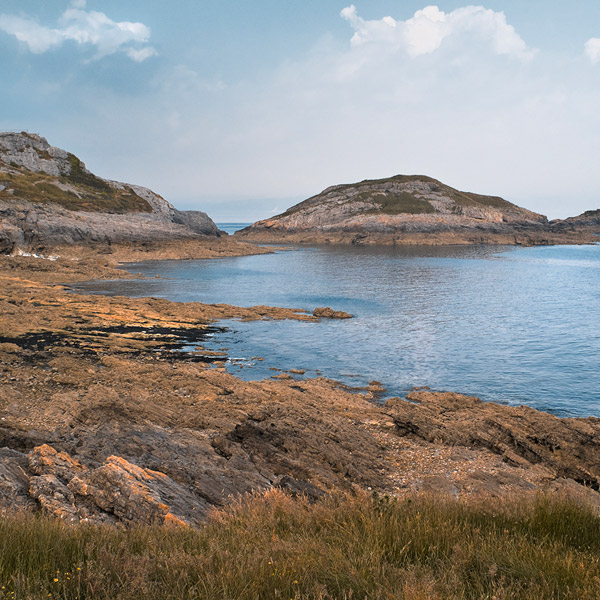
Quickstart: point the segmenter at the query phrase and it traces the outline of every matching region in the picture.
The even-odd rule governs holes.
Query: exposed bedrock
[[[507,244],[546,244],[594,241],[591,231],[582,229],[573,223],[568,227],[561,227],[559,222],[549,223],[546,217],[515,205],[501,198],[459,191],[429,177],[397,175],[389,178],[334,186],[288,209],[285,213],[256,223],[236,233],[236,237],[265,242],[380,244],[469,244],[484,243]]]
[[[87,243],[103,243],[172,240],[202,236],[218,236],[222,234],[211,219],[201,211],[179,211],[162,197],[147,188],[103,179],[90,172],[79,158],[64,150],[52,146],[41,136],[25,133],[0,133],[0,252],[6,253],[18,248],[30,248]]]
[[[552,477],[569,479],[595,490],[600,490],[600,418],[560,418],[525,406],[511,407],[482,401],[478,398],[452,393],[434,393],[427,391],[415,391],[407,395],[407,400],[392,399],[387,402],[386,407],[396,426],[399,435],[412,437],[433,443],[486,449],[498,455],[508,464],[519,467],[540,465],[549,470]]]

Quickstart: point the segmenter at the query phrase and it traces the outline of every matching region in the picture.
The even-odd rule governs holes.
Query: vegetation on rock
[[[351,202],[371,202],[376,205],[365,212],[393,215],[400,214],[430,214],[440,212],[431,202],[431,194],[448,198],[455,204],[454,212],[461,214],[460,207],[484,207],[499,210],[519,209],[517,206],[499,197],[482,195],[459,191],[430,177],[418,175],[397,175],[392,177],[375,180],[364,180],[358,183],[338,185],[328,188],[321,193],[288,209],[283,215],[291,215],[318,204],[334,194],[339,205]],[[415,184],[425,189],[410,188]],[[345,196],[342,201],[337,200],[337,196]]]
[[[4,190],[0,191],[0,199],[8,200],[13,199],[20,199],[39,204],[55,203],[71,211],[85,211],[123,214],[131,212],[151,212],[152,208],[148,202],[137,195],[130,187],[126,186],[122,189],[110,186],[107,182],[80,168],[74,168],[71,174],[57,178],[42,172],[38,173],[25,171],[19,172],[0,172],[0,186],[4,186]],[[80,165],[80,161],[74,155],[70,155],[73,164]]]

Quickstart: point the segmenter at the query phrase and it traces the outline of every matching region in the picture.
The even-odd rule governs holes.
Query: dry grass
[[[332,498],[315,505],[274,491],[246,499],[212,515],[206,526],[199,529],[138,527],[126,531],[102,527],[76,526],[37,517],[4,517],[0,523],[0,598],[123,599],[219,599],[304,598],[443,599],[591,599],[600,597],[600,521],[592,510],[564,500],[546,498],[488,503],[443,501],[430,498],[396,500],[365,496]]]

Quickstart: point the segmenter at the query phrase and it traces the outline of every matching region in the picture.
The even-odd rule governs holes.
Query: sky
[[[32,131],[80,157],[91,171],[103,177],[151,187],[180,209],[204,210],[217,222],[250,222],[274,215],[329,186],[401,174],[426,174],[461,190],[499,196],[552,218],[562,218],[600,207],[600,8],[599,0],[492,0],[479,4],[450,0],[431,4],[410,0],[235,0],[9,0],[0,2],[0,130]]]

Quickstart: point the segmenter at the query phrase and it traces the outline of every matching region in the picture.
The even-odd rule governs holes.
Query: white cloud
[[[592,63],[593,64],[597,64],[600,60],[600,38],[591,38],[586,42],[585,47],[585,53]]]
[[[126,53],[133,60],[137,62],[142,62],[147,59],[153,56],[158,55],[156,49],[150,46],[139,49],[129,48]]]
[[[0,30],[15,36],[20,41],[26,43],[32,53],[42,53],[61,44],[63,41],[60,31],[42,26],[31,20],[7,15],[0,15]]]
[[[115,22],[102,12],[85,10],[85,0],[72,0],[70,6],[59,19],[59,26],[55,28],[44,26],[31,19],[0,14],[0,30],[14,36],[26,45],[32,53],[40,54],[60,46],[67,41],[73,41],[82,46],[90,46],[96,49],[96,59],[121,51],[125,52],[133,61],[140,62],[156,54],[156,50],[150,46],[146,45],[150,38],[150,29],[141,22]]]
[[[355,6],[352,5],[341,10],[341,16],[349,22],[355,32],[350,43],[355,47],[368,44],[377,44],[396,49],[402,49],[412,58],[432,53],[439,49],[446,38],[453,37],[467,41],[483,41],[489,44],[496,54],[505,55],[524,60],[532,58],[535,53],[517,33],[512,25],[508,24],[504,12],[498,12],[479,6],[468,6],[446,13],[435,6],[428,6],[416,12],[411,18],[404,21],[387,16],[379,20],[366,20],[360,17]]]
[[[77,151],[96,172],[108,177],[150,186],[181,207],[208,209],[211,216],[233,221],[266,218],[272,208],[290,206],[332,184],[404,173],[426,173],[460,189],[498,195],[554,218],[570,216],[598,206],[600,172],[595,164],[600,150],[600,90],[590,78],[588,59],[575,61],[569,55],[541,54],[534,60],[519,60],[532,54],[501,13],[471,7],[448,13],[430,6],[402,21],[389,18],[366,21],[350,6],[343,13],[349,24],[345,41],[356,35],[350,48],[334,38],[326,38],[297,60],[285,57],[275,71],[247,72],[240,79],[228,75],[226,86],[219,81],[220,68],[208,75],[204,64],[161,64],[143,96],[118,94],[111,88],[67,88],[69,96],[77,94],[79,110],[51,123],[40,114],[38,129]],[[226,218],[217,202],[226,198],[241,200]],[[119,130],[122,142],[115,148],[113,132]],[[81,129],[91,132],[82,138]]]

